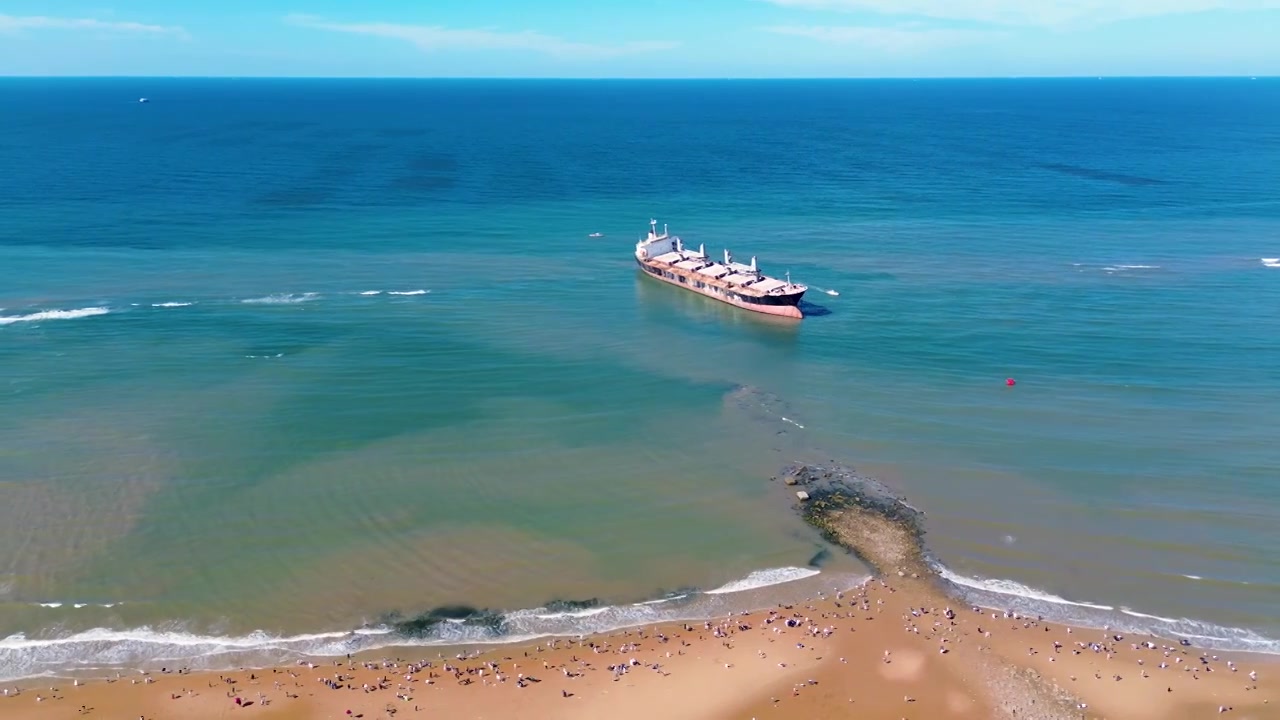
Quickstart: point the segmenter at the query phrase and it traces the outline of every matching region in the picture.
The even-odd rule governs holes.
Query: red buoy
[[[1011,378],[1007,378],[1006,381],[1006,385],[1011,387],[1016,385],[1016,383],[1015,379]]]

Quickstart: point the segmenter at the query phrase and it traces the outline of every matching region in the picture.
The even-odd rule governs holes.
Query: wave
[[[406,296],[413,296],[424,295],[430,293],[430,290],[418,289],[419,290],[405,291],[389,291],[387,295]]]
[[[773,604],[778,597],[771,593],[766,600],[738,593],[811,579],[794,587],[787,599],[797,601],[823,591],[847,590],[867,580],[865,576],[841,575],[827,576],[814,569],[788,567],[754,571],[745,577],[709,591],[683,590],[641,602],[605,606],[594,601],[548,603],[543,607],[496,613],[457,608],[438,611],[409,620],[392,617],[357,629],[289,635],[260,631],[234,636],[200,634],[180,623],[124,629],[96,628],[57,636],[33,637],[20,633],[0,639],[0,682],[42,675],[58,675],[79,669],[140,668],[166,664],[202,669],[275,665],[307,658],[333,657],[391,647],[428,647],[528,642],[543,637],[573,637],[656,623],[701,620]]]
[[[799,580],[818,575],[821,571],[811,568],[784,567],[780,568],[752,571],[746,578],[730,582],[716,589],[704,591],[710,595],[741,592]]]
[[[317,293],[309,292],[307,293],[296,294],[288,293],[274,294],[257,298],[244,299],[240,302],[247,304],[294,304],[307,302],[318,299],[321,296]]]
[[[111,608],[121,604],[117,602],[101,603],[94,603],[76,602],[71,604],[71,607],[77,609],[92,606],[103,608]],[[54,601],[55,602],[42,602],[34,603],[35,606],[52,609],[62,608],[66,603]]]
[[[0,316],[0,325],[7,325],[22,322],[37,322],[47,320],[67,320],[108,314],[111,310],[106,307],[88,307],[70,310],[46,310],[24,315]]]
[[[1110,275],[1111,274],[1124,273],[1134,271],[1143,271],[1160,270],[1164,269],[1162,265],[1148,264],[1105,264],[1083,263],[1076,262],[1071,264],[1078,272],[1082,272],[1086,270],[1098,270]]]
[[[1262,258],[1261,262],[1265,267],[1280,268],[1280,258]]]
[[[167,308],[186,307],[195,304],[191,302],[163,302],[161,303],[152,303],[150,307],[161,308]]]
[[[1185,638],[1197,646],[1217,650],[1280,654],[1280,640],[1267,637],[1250,629],[1228,627],[1186,618],[1169,618],[1140,612],[1128,608],[1071,600],[1010,580],[974,578],[961,575],[937,563],[936,568],[941,576],[952,584],[966,601],[982,607],[1011,609],[1026,615],[1038,615],[1057,622],[1085,627],[1106,627],[1128,633],[1138,633],[1167,638]]]
[[[383,292],[380,290],[369,290],[365,291],[362,291],[357,294],[364,296],[374,296],[379,295]]]
[[[1011,580],[973,578],[960,575],[943,566],[938,566],[939,574],[951,583],[972,589],[1002,595],[1011,595],[1056,604],[1071,605],[1102,610],[1115,610],[1112,606],[1069,600],[1056,595],[1032,588]]]
[[[1100,269],[1109,274],[1113,274],[1119,272],[1126,272],[1132,270],[1152,270],[1161,269],[1161,266],[1155,265],[1131,264],[1104,265]]]

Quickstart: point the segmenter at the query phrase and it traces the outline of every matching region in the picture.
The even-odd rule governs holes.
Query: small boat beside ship
[[[702,245],[695,251],[687,248],[679,237],[670,235],[665,224],[660,234],[657,229],[657,220],[651,220],[649,234],[636,245],[635,256],[640,268],[651,277],[747,310],[773,315],[796,318],[804,317],[799,304],[808,287],[791,282],[789,274],[784,281],[759,272],[754,256],[748,265],[734,261],[729,251],[725,249],[723,262],[710,259]]]

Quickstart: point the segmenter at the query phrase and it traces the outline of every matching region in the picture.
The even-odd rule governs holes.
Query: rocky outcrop
[[[877,574],[916,579],[934,578],[936,574],[929,563],[924,545],[923,512],[911,506],[882,483],[851,468],[836,464],[795,464],[785,468],[779,477],[783,483],[808,496],[794,506],[807,522],[820,530],[827,540],[848,550],[872,568]]]

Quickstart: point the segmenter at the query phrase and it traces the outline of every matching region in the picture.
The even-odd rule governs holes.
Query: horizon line
[[[1102,75],[1088,74],[1034,75],[859,76],[703,76],[678,77],[656,76],[652,77],[516,76],[345,75],[67,75],[0,74],[0,79],[58,80],[66,79],[166,79],[303,80],[430,80],[453,81],[575,81],[591,82],[612,81],[638,82],[651,81],[669,82],[710,81],[863,81],[942,80],[1033,80],[1066,79],[1278,79],[1280,74],[1212,74],[1198,75],[1176,74]]]

